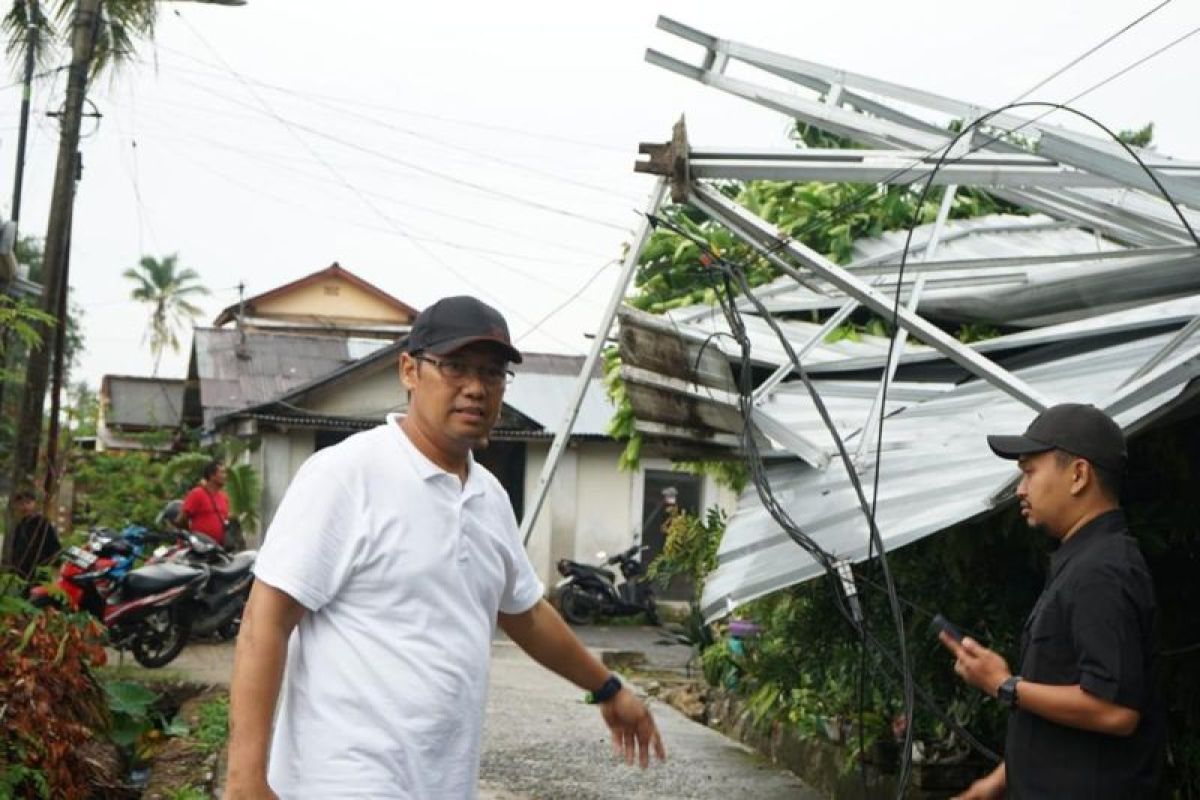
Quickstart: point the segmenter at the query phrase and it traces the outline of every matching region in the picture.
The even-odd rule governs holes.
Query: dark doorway
[[[644,474],[644,491],[642,509],[642,524],[641,543],[649,548],[644,555],[647,564],[661,553],[665,542],[664,525],[670,508],[673,504],[677,509],[697,516],[701,509],[703,479],[699,476],[668,470],[646,470]],[[660,594],[663,599],[687,601],[692,598],[692,583],[685,576],[676,576]]]
[[[474,455],[477,462],[490,470],[500,482],[508,494],[517,520],[522,520],[523,508],[525,474],[526,446],[524,442],[501,441],[492,440],[487,447],[475,451]]]
[[[339,443],[353,434],[353,431],[330,430],[316,430],[314,440],[314,452],[330,447]]]

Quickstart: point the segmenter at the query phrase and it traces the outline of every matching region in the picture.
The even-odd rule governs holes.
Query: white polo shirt
[[[540,599],[544,590],[524,552],[508,497],[496,478],[471,459],[466,485],[422,455],[399,426],[399,415],[390,415],[386,423],[313,455],[296,474],[273,520],[253,571],[258,579],[287,593],[308,609],[289,641],[286,670],[270,753],[269,782],[280,798],[474,798],[476,793],[491,641],[499,612],[524,613]]]

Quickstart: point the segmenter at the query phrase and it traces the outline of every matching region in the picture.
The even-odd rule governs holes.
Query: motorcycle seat
[[[578,565],[586,571],[593,572],[604,577],[609,581],[615,583],[616,579],[616,574],[612,571],[604,568],[587,565]]]
[[[213,577],[229,579],[240,577],[252,569],[257,555],[257,551],[244,551],[232,555],[229,561],[225,563],[209,565],[209,569]]]
[[[123,587],[126,592],[142,595],[154,594],[179,585],[188,583],[204,573],[197,569],[179,564],[162,563],[149,565],[133,571],[126,576]]]

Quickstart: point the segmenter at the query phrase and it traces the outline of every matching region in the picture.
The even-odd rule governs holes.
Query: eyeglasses
[[[515,376],[513,372],[499,367],[486,365],[480,366],[457,360],[449,359],[436,360],[423,355],[417,355],[416,360],[425,362],[434,366],[445,380],[452,383],[464,383],[473,375],[477,376],[483,384],[494,387],[510,384]]]

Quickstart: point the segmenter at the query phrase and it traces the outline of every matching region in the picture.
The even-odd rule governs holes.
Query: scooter
[[[573,624],[591,624],[599,617],[617,617],[644,614],[651,625],[659,625],[654,589],[647,577],[642,555],[649,547],[636,545],[623,552],[606,559],[604,552],[597,555],[603,560],[602,565],[588,565],[565,558],[558,562],[557,569],[562,578],[556,585],[553,593],[557,605],[564,618]],[[624,580],[618,586],[615,573],[608,566],[617,566]]]
[[[196,638],[212,636],[225,640],[235,638],[240,629],[242,614],[253,583],[252,569],[257,557],[257,550],[247,550],[231,554],[209,536],[183,529],[175,524],[181,505],[181,501],[175,500],[167,504],[158,515],[157,524],[172,541],[155,549],[147,563],[177,563],[208,570],[209,579],[197,599],[193,615],[192,637]]]
[[[192,623],[191,605],[208,579],[207,571],[179,564],[158,564],[132,569],[141,547],[131,539],[102,532],[93,536],[86,547],[72,546],[65,551],[57,586],[70,609],[88,611],[103,623],[108,631],[111,645],[118,649],[130,651],[139,664],[149,668],[161,667],[171,662],[186,646]],[[34,605],[43,607],[60,603],[60,595],[36,586],[30,596]]]
[[[213,636],[223,640],[235,638],[240,630],[242,614],[253,583],[252,569],[258,552],[251,550],[230,554],[205,534],[177,530],[174,545],[163,545],[156,549],[147,563],[174,563],[205,570],[209,577],[194,600],[191,634],[193,638]]]

